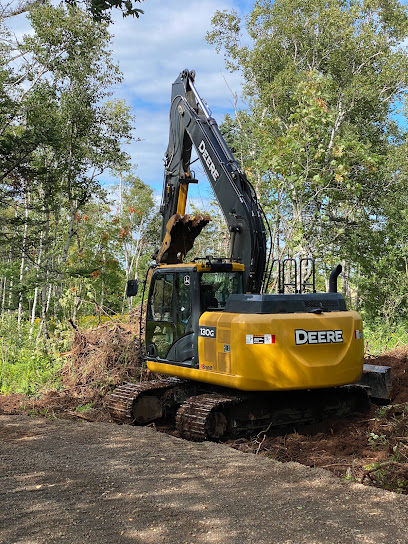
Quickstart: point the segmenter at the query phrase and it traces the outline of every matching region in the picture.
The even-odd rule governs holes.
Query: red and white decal
[[[247,336],[246,334],[246,344],[275,344],[275,335],[268,334],[260,335],[252,335],[248,334]]]

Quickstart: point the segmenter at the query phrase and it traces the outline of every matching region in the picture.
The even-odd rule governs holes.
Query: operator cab
[[[197,264],[190,266],[186,265],[164,266],[154,269],[150,284],[146,320],[146,354],[148,359],[174,364],[198,368],[198,354],[197,341],[200,316],[205,312],[223,311],[230,295],[243,293],[243,266],[230,263],[216,266]]]

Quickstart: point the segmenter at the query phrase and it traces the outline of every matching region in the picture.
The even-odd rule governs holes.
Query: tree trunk
[[[29,189],[26,185],[25,197],[24,202],[25,207],[24,214],[25,218],[23,236],[21,255],[21,260],[19,278],[18,308],[18,327],[21,323],[22,314],[23,310],[23,300],[22,285],[24,274],[25,265],[26,259],[27,245],[28,223],[28,219],[30,196]]]
[[[3,313],[5,308],[5,302],[7,283],[7,279],[5,276],[2,280],[1,300],[0,305],[1,303],[0,309],[0,313]]]
[[[44,229],[43,254],[43,264],[42,264],[44,271],[43,284],[41,290],[41,317],[40,328],[37,337],[38,338],[43,334],[46,338],[48,334],[46,321],[48,313],[48,293],[47,289],[52,287],[48,285],[49,271],[49,248],[50,216],[50,211],[48,206],[45,211],[45,215],[46,217]]]

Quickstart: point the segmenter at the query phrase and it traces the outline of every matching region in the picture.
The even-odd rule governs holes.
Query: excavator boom
[[[220,132],[219,128],[208,107],[199,95],[194,85],[195,72],[184,70],[173,84],[171,97],[169,142],[166,154],[165,174],[161,210],[163,216],[162,239],[165,243],[164,251],[159,251],[158,263],[169,263],[169,259],[174,264],[176,254],[186,254],[179,248],[194,237],[208,221],[209,217],[201,217],[196,221],[192,233],[189,219],[185,220],[185,228],[179,224],[185,212],[188,184],[196,182],[193,178],[190,167],[192,147],[194,147],[224,215],[230,234],[230,260],[242,263],[245,267],[244,278],[245,292],[261,293],[265,270],[267,250],[266,243],[266,233],[262,211],[255,192],[245,174],[239,167]],[[172,232],[176,227],[178,231],[176,236]],[[172,240],[168,244],[169,233]],[[177,244],[175,250],[171,244]],[[177,213],[180,217],[174,218]]]

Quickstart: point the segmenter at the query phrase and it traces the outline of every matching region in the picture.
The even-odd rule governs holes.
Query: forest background
[[[408,78],[408,15],[406,5],[394,0],[257,0],[243,20],[235,11],[216,11],[206,39],[224,57],[226,69],[240,74],[244,85],[240,98],[245,106],[226,116],[220,129],[256,190],[271,224],[271,248],[273,257],[315,257],[318,269],[319,288],[325,291],[330,270],[339,262],[343,265],[341,289],[349,305],[363,315],[369,348],[373,351],[407,342],[408,246],[406,87]],[[0,13],[0,392],[20,391],[31,393],[56,376],[61,354],[69,345],[72,327],[96,325],[104,320],[121,319],[141,298],[131,301],[124,295],[127,278],[143,278],[159,243],[160,217],[153,189],[136,175],[126,146],[134,137],[132,109],[122,100],[112,99],[112,88],[121,84],[122,75],[110,52],[110,13],[115,7],[139,16],[132,24],[144,25],[138,6],[112,1],[102,13],[97,4],[30,2],[13,7],[13,3],[3,6]],[[225,254],[226,236],[220,211],[214,203],[209,211],[214,219],[194,250],[195,254]],[[16,42],[7,25],[20,10],[26,10],[34,33]],[[101,175],[108,171],[117,181],[115,190],[101,186]]]

